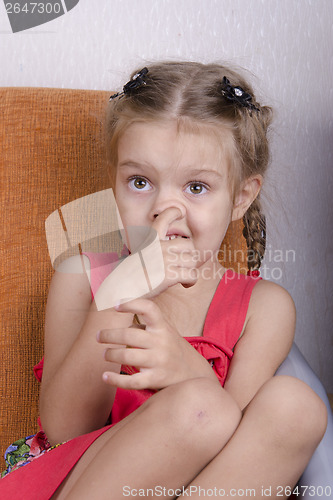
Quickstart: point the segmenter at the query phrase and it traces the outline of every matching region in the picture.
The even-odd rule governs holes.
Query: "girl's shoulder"
[[[253,289],[251,300],[252,302],[251,306],[252,312],[256,312],[264,307],[283,308],[290,309],[290,312],[295,311],[295,307],[294,302],[289,292],[279,284],[263,279],[257,281],[256,285]]]
[[[90,260],[86,255],[82,254],[83,255],[75,255],[66,259],[62,262],[56,267],[56,271],[66,273],[81,273],[87,270],[90,270]]]
[[[294,302],[291,296],[287,290],[281,286],[273,282],[262,279],[258,280],[252,291],[245,323],[244,330],[255,330],[265,332],[266,338],[270,335],[274,336],[279,331],[280,341],[283,336],[287,344],[293,340],[296,320],[296,310]]]

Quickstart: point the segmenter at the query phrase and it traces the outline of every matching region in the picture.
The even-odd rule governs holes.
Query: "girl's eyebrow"
[[[120,162],[118,166],[119,168],[124,167],[143,168],[148,168],[156,170],[154,166],[150,164],[145,163],[145,164],[138,163],[138,162],[130,160],[125,160],[121,162]]]
[[[223,176],[221,173],[216,170],[212,169],[190,169],[188,173],[194,176],[200,175],[204,174],[202,175],[208,174],[213,175],[217,177],[222,178]]]
[[[198,169],[189,167],[185,169],[184,170],[189,177],[195,177],[199,175],[203,175],[207,174],[216,176],[217,177],[222,178],[223,176],[221,173],[216,170],[212,169],[203,169],[205,168]],[[153,165],[145,163],[146,164],[141,164],[135,161],[129,160],[125,160],[118,165],[120,168],[125,166],[127,167],[140,168],[144,169],[145,168],[156,170],[156,169]]]

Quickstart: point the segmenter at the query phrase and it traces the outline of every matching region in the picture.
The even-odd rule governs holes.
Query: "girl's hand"
[[[152,301],[145,299],[138,299],[120,305],[116,309],[120,312],[138,314],[147,326],[145,330],[133,327],[99,331],[97,338],[98,342],[106,344],[118,344],[120,348],[106,348],[104,357],[107,361],[124,365],[134,366],[141,371],[132,375],[124,375],[113,372],[104,372],[103,379],[107,384],[126,389],[161,389],[165,387],[188,379],[200,377],[209,377],[216,381],[216,377],[208,362],[182,337],[170,325],[164,318],[158,306]]]
[[[147,296],[150,298],[157,295],[169,287],[179,283],[186,287],[193,286],[196,282],[198,277],[197,273],[198,257],[192,241],[189,236],[185,234],[169,240],[167,235],[172,231],[172,224],[183,217],[180,209],[176,207],[171,207],[158,214],[151,228],[155,229],[159,236],[164,265],[164,272],[165,276],[162,283]],[[157,256],[152,253],[145,260],[149,276],[150,269],[154,269],[154,258]]]

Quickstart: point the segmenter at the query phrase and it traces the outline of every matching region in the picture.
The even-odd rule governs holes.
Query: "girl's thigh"
[[[112,438],[118,431],[144,410],[149,400],[148,400],[134,412],[113,426],[108,429],[96,439],[84,453],[68,474],[66,478],[58,488],[52,497],[52,500],[65,498],[67,494],[75,483],[89,466],[100,451]]]
[[[84,471],[89,465],[104,446],[112,437],[125,423],[125,419],[107,430],[94,441],[74,466],[69,473],[66,478],[58,488],[52,497],[52,500],[58,499],[65,498],[67,493],[68,493],[74,484],[84,472]]]

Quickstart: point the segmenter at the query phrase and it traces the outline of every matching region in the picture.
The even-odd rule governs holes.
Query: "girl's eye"
[[[129,185],[131,189],[136,190],[146,191],[150,189],[150,186],[147,180],[141,177],[134,177],[130,179],[129,180]]]
[[[190,194],[199,195],[204,193],[207,192],[207,188],[204,184],[197,182],[193,182],[187,187],[186,192],[189,192]]]

